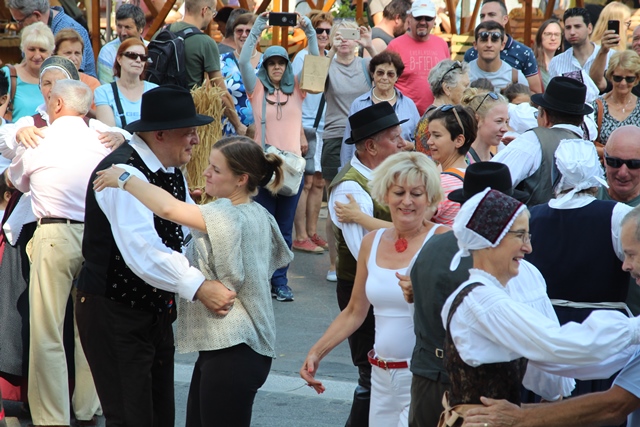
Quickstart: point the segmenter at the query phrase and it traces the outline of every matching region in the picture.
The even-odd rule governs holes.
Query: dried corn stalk
[[[224,109],[222,98],[224,91],[211,83],[209,79],[206,78],[201,86],[195,86],[191,91],[194,101],[197,113],[207,115],[215,118],[210,124],[198,127],[198,133],[200,140],[200,144],[194,146],[191,159],[186,167],[186,175],[190,191],[198,190],[202,191],[202,198],[199,203],[205,204],[213,199],[204,193],[206,178],[202,175],[209,163],[209,157],[211,149],[214,145],[222,136],[222,117]]]

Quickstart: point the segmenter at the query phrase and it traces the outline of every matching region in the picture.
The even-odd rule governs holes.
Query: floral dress
[[[254,119],[251,104],[247,96],[245,88],[234,52],[230,52],[221,55],[221,72],[225,80],[226,86],[233,99],[234,105],[239,118],[243,125],[248,126],[254,123]],[[223,117],[223,135],[236,135],[236,130],[226,117]],[[255,69],[256,74],[262,65],[262,55]]]

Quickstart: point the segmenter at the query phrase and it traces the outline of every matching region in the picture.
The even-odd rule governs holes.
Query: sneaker
[[[333,271],[329,270],[326,276],[326,280],[332,282],[337,282],[337,276],[336,271]]]
[[[272,286],[271,294],[277,301],[281,301],[285,302],[290,301],[294,301],[294,297],[292,292],[290,288],[286,285],[280,286]]]
[[[324,248],[320,247],[315,244],[308,238],[304,240],[294,240],[291,247],[295,250],[300,251],[312,253],[324,253]]]
[[[324,249],[327,250],[329,249],[328,244],[329,243],[315,233],[314,235],[310,237],[310,241],[315,244],[315,245]]]

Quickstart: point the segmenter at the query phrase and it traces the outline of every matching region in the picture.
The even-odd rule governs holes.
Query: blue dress
[[[234,104],[238,117],[243,125],[248,126],[254,123],[254,119],[251,104],[247,96],[244,84],[241,77],[239,67],[234,52],[229,52],[221,55],[221,72],[225,80],[226,86],[233,99]],[[223,117],[223,135],[236,135],[236,130],[226,117]],[[262,55],[255,69],[256,75],[262,64]]]

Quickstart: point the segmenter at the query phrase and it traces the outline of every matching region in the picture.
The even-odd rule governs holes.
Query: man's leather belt
[[[83,224],[83,221],[79,221],[75,220],[60,218],[41,218],[38,222],[42,225],[51,224],[64,224],[62,223],[71,224]]]
[[[391,369],[404,369],[409,367],[408,361],[398,361],[394,362],[381,360],[375,357],[375,353],[374,350],[370,350],[367,355],[369,361],[371,365],[379,367],[386,370]]]

